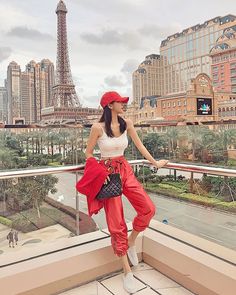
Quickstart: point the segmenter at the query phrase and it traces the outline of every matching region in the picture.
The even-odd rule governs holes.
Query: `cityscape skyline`
[[[228,1],[229,6],[224,5],[219,1],[210,1],[206,3],[202,1],[190,5],[187,1],[182,1],[183,7],[176,1],[166,1],[165,4],[158,1],[138,1],[134,4],[130,1],[103,1],[99,4],[92,0],[88,1],[65,1],[69,11],[68,22],[69,47],[73,78],[83,106],[98,107],[100,93],[109,89],[115,89],[131,97],[131,87],[132,73],[147,54],[159,54],[160,42],[170,35],[214,17],[236,12],[236,4],[232,1]],[[38,60],[48,57],[55,65],[56,57],[56,37],[55,4],[59,1],[41,1],[39,8],[33,0],[32,4],[11,0],[7,2],[0,0],[1,26],[0,38],[1,42],[0,51],[0,86],[4,85],[8,64],[14,59],[21,67],[31,59]],[[200,10],[203,2],[205,7],[201,14],[195,13]],[[121,19],[127,16],[127,21],[122,23]],[[155,11],[159,11],[157,20]],[[172,4],[175,9],[169,9]],[[185,12],[191,7],[188,14]],[[152,9],[148,9],[151,5]]]

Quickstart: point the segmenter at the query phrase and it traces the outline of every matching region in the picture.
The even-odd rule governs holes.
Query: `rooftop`
[[[185,29],[181,32],[178,32],[169,36],[161,42],[161,47],[162,47],[166,46],[168,42],[172,40],[177,38],[182,37],[187,34],[200,30],[207,27],[211,22],[216,23],[220,23],[218,24],[222,25],[226,23],[231,22],[236,20],[236,16],[231,14],[229,14],[227,15],[222,17],[220,16],[214,18],[206,21],[202,24],[198,24],[194,26]]]

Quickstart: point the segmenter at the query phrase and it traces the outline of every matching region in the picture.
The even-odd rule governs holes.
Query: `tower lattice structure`
[[[64,2],[60,0],[57,6],[56,12],[57,16],[57,50],[56,83],[54,87],[53,86],[53,91],[52,106],[69,108],[74,107],[81,107],[78,96],[77,96],[74,83],[73,82],[70,65],[69,59],[67,37],[67,32],[66,15],[68,11]]]

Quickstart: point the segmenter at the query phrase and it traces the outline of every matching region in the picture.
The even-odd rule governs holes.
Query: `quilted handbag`
[[[122,188],[121,177],[119,173],[111,173],[113,174],[109,174],[110,181],[106,184],[103,184],[103,185],[96,197],[96,198],[100,200],[109,198],[117,196],[120,196],[122,193]]]

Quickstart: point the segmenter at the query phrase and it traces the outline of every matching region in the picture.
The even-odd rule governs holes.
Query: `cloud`
[[[132,75],[134,71],[139,67],[137,66],[141,63],[137,60],[133,59],[129,59],[125,61],[121,69],[121,73],[125,76],[126,80],[126,85],[131,85],[132,81]]]
[[[40,31],[21,26],[19,26],[11,29],[7,34],[9,36],[34,40],[47,40],[49,41],[54,40],[53,36],[52,36],[49,34],[40,32]]]
[[[19,7],[19,3],[20,4],[25,1],[18,1],[18,3],[12,3],[12,1],[13,0],[9,1],[0,0],[0,29],[1,33],[4,32],[4,33],[10,30],[11,28],[24,25],[32,26],[36,26],[37,22],[35,18],[24,10]],[[28,2],[28,6],[29,8],[29,4]]]
[[[86,101],[92,103],[90,102],[95,103],[97,104],[99,100],[98,96],[84,96],[83,99],[86,100]]]
[[[113,76],[108,76],[104,78],[104,81],[107,86],[112,87],[122,87],[127,83],[123,82],[123,78],[122,76],[112,75]]]
[[[11,55],[12,51],[10,47],[0,47],[0,62],[1,62],[6,59]]]
[[[118,29],[103,29],[102,31],[96,34],[94,33],[85,33],[81,34],[81,38],[88,43],[92,44],[101,45],[120,45],[126,47],[130,49],[135,49],[140,48],[141,42],[141,40],[136,32],[131,32],[125,31],[127,32],[121,32],[120,33]]]
[[[132,74],[134,70],[138,67],[139,63],[137,60],[133,59],[127,59],[123,64],[122,68],[116,74],[105,76],[104,80],[104,84],[100,84],[100,90],[103,89],[103,91],[107,91],[112,89],[115,90],[122,89],[123,92],[125,90],[128,85],[129,88],[132,80]]]
[[[181,30],[181,26],[177,23],[174,23],[167,26],[161,26],[154,24],[146,24],[138,28],[135,28],[128,30],[125,28],[104,28],[99,32],[85,32],[81,34],[81,39],[90,44],[102,46],[106,45],[111,46],[118,46],[129,49],[134,50],[138,50],[146,48],[149,46],[154,46],[158,47],[162,39],[172,34]],[[152,42],[154,38],[155,42]]]
[[[181,31],[181,25],[176,23],[177,24],[171,24],[168,26],[160,26],[153,24],[146,24],[141,27],[138,31],[141,35],[146,36],[144,37],[150,36],[156,39],[161,39],[180,31]]]
[[[120,33],[114,30],[106,30],[108,31],[103,30],[103,32],[97,35],[93,33],[85,33],[81,35],[82,39],[83,39],[89,43],[96,44],[109,45],[114,44],[118,44],[122,43],[122,37]]]
[[[92,11],[100,14],[101,12],[104,17],[104,12],[107,12],[107,17],[115,15],[120,15],[120,14],[124,16],[124,14],[129,15],[130,15],[130,11],[134,11],[136,7],[136,2],[140,1],[126,0],[112,0],[114,1],[106,0],[99,1],[95,0],[85,0],[77,1],[79,0],[74,0],[74,2],[78,5],[79,5],[80,9],[83,8],[88,11]]]
[[[126,60],[121,69],[121,72],[128,75],[132,74],[137,68],[140,62],[138,60],[134,59],[130,59]]]
[[[92,95],[90,96],[86,95],[88,96],[85,96],[81,97],[81,101],[82,105],[88,107],[92,107],[97,108],[99,105],[100,100],[100,96],[99,95],[97,96]]]

